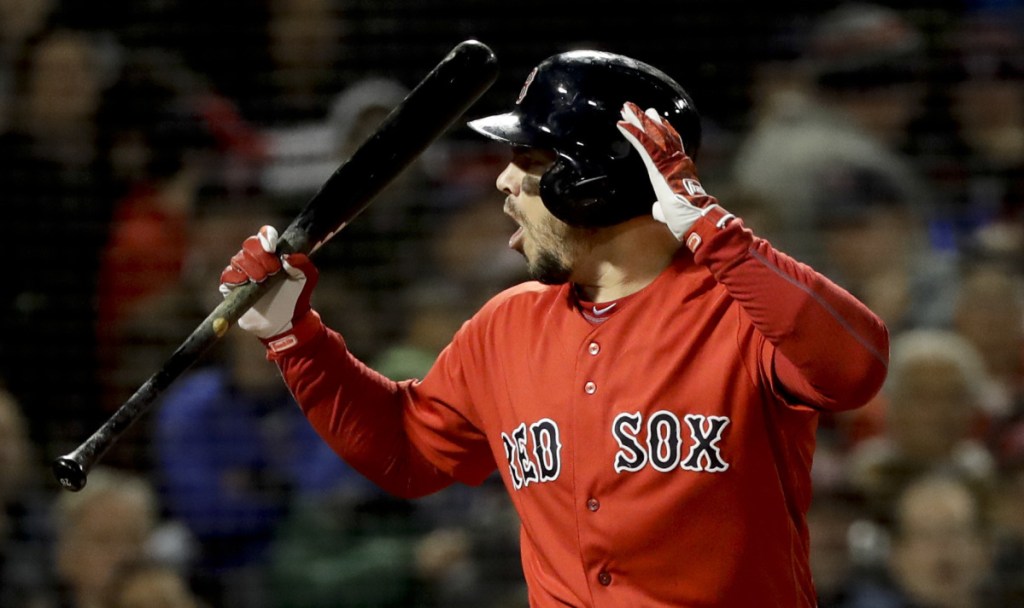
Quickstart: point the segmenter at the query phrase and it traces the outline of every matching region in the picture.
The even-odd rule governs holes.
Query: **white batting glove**
[[[219,291],[226,296],[234,288],[251,281],[260,283],[284,269],[288,276],[265,294],[247,311],[236,322],[240,328],[257,336],[265,342],[276,342],[293,329],[294,323],[303,318],[310,310],[310,297],[318,277],[317,270],[305,254],[294,254],[278,258],[276,252],[279,235],[272,226],[263,226],[257,235],[247,238],[243,243],[242,249],[232,257],[230,263],[221,274]]]
[[[617,123],[618,129],[637,151],[644,163],[656,197],[652,207],[652,215],[656,220],[665,223],[678,240],[685,241],[696,222],[718,207],[716,200],[706,193],[698,179],[693,161],[686,153],[682,140],[677,131],[652,108],[643,113],[635,103],[627,102],[623,107],[621,113],[623,120]]]

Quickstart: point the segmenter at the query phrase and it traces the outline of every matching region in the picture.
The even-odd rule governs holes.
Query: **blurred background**
[[[502,74],[466,118],[509,109],[529,69],[548,55],[578,47],[620,52],[659,66],[687,88],[703,115],[705,136],[698,163],[705,187],[760,235],[824,272],[878,311],[894,334],[890,376],[881,394],[860,411],[822,416],[813,473],[812,560],[822,608],[1024,607],[1024,10],[1017,0],[864,3],[653,0],[643,3],[523,0],[507,6],[475,0],[0,0],[0,219],[9,268],[0,284],[0,608],[287,607],[304,606],[525,608],[515,519],[497,477],[476,489],[453,488],[414,503],[384,496],[333,456],[312,434],[256,341],[235,330],[170,389],[106,456],[80,494],[59,491],[48,470],[50,460],[78,445],[151,374],[218,301],[217,276],[244,237],[268,222],[283,228],[328,176],[456,43],[474,37],[494,48]],[[323,275],[313,303],[362,358],[393,378],[421,377],[456,328],[493,293],[524,278],[494,182],[508,151],[472,136],[460,121],[316,257]]]

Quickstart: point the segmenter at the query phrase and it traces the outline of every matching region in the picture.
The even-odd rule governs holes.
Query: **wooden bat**
[[[497,61],[489,46],[474,40],[466,40],[455,46],[384,120],[378,130],[331,175],[280,236],[278,253],[313,253],[350,222],[395,178],[433,142],[441,136],[496,80],[498,70]],[[172,382],[207,352],[228,330],[230,326],[286,273],[279,273],[260,284],[250,283],[233,290],[194,330],[155,373],[86,440],[73,451],[56,459],[52,466],[54,476],[63,488],[76,492],[85,486],[89,470],[128,428],[141,417]]]

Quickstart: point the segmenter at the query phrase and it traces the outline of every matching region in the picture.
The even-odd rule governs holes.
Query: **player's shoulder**
[[[462,324],[445,351],[445,361],[459,360],[464,365],[477,360],[479,365],[488,365],[482,362],[493,356],[503,357],[531,343],[530,335],[544,324],[544,318],[552,311],[552,305],[562,290],[558,287],[547,286],[537,282],[525,282],[510,287],[494,295],[479,308],[475,314]]]
[[[559,286],[546,285],[536,281],[527,281],[508,288],[496,294],[481,307],[481,313],[492,314],[503,312],[510,312],[521,309],[531,309],[547,301],[553,301],[558,298],[563,289]]]
[[[460,329],[454,340],[464,348],[475,352],[489,352],[496,348],[500,350],[516,344],[522,344],[534,330],[544,326],[546,321],[557,308],[559,300],[565,301],[566,286],[548,286],[532,280],[512,286],[491,297]]]
[[[492,327],[496,324],[503,326],[510,322],[516,325],[529,322],[542,316],[557,302],[564,299],[565,286],[548,286],[535,281],[527,281],[505,289],[490,298],[475,314],[470,322],[480,328]]]

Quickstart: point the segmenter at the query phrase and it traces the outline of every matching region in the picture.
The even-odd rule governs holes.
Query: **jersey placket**
[[[600,520],[608,516],[602,509],[602,489],[598,481],[602,474],[602,467],[609,466],[607,449],[603,448],[610,432],[604,423],[613,405],[609,400],[612,396],[609,378],[611,350],[604,345],[601,335],[609,335],[598,326],[582,340],[577,351],[576,374],[574,380],[577,392],[573,410],[574,424],[578,438],[589,438],[583,443],[577,442],[572,452],[574,477],[574,510],[576,514],[580,555],[588,589],[595,607],[608,604],[610,592],[616,583],[615,560],[606,536],[600,531],[607,525]]]

